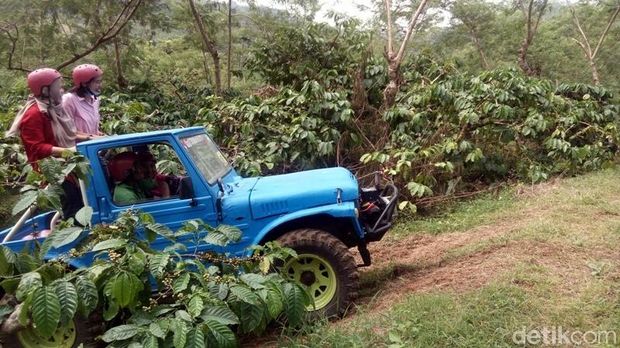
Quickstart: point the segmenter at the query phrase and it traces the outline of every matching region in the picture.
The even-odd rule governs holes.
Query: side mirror
[[[180,199],[191,199],[195,198],[195,195],[191,177],[187,176],[181,178],[180,182],[179,195]]]

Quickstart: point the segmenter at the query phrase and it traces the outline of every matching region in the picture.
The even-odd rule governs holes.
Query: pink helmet
[[[27,79],[27,83],[30,90],[34,96],[40,96],[42,93],[42,89],[51,85],[56,79],[61,78],[61,74],[57,70],[49,68],[42,68],[33,71],[28,74]]]
[[[115,155],[108,165],[108,170],[110,175],[115,182],[122,182],[128,177],[136,159],[136,155],[132,152],[127,151]]]
[[[103,75],[103,71],[97,66],[92,64],[83,64],[73,68],[72,75],[74,86],[78,87],[82,85],[82,84],[86,84],[95,78]]]

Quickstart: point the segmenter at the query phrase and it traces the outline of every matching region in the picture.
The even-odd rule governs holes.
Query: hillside
[[[324,347],[362,346],[419,347],[458,346],[462,347],[513,346],[513,333],[520,340],[520,330],[563,328],[569,332],[617,331],[620,326],[620,255],[616,249],[620,240],[620,167],[573,178],[561,179],[533,186],[517,186],[496,194],[456,204],[445,214],[416,221],[404,222],[387,239],[371,246],[375,264],[362,273],[363,295],[350,315],[342,321],[319,325],[300,337],[292,338],[284,336],[272,341],[273,345]]]

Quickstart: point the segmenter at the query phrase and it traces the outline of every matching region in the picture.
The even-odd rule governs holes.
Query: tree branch
[[[571,13],[573,18],[573,22],[574,22],[578,30],[578,31],[583,39],[583,43],[581,40],[572,39],[574,40],[580,45],[586,54],[588,59],[593,59],[591,47],[588,39],[580,24],[579,20],[573,8],[571,8]]]
[[[536,33],[537,32],[540,21],[543,15],[548,3],[548,0],[544,0],[538,10],[538,14],[534,28],[534,33]],[[533,1],[535,0],[531,0]]]
[[[596,56],[610,29],[617,17],[620,12],[620,6],[619,4],[616,8],[616,9],[610,18],[610,19],[604,31],[601,35],[594,51],[592,54],[592,58],[593,60]]]
[[[202,19],[196,8],[193,0],[188,0],[190,8],[196,24],[199,30],[203,42],[204,48],[211,54],[214,65],[215,75],[215,91],[217,95],[221,95],[221,71],[218,51],[214,41],[208,36],[207,32],[203,26]]]
[[[19,31],[18,27],[14,23],[10,23],[5,25],[4,27],[0,27],[0,31],[4,32],[8,37],[11,44],[11,48],[9,52],[8,51],[8,56],[7,69],[20,71],[27,72],[32,71],[23,67],[22,62],[20,62],[20,66],[18,67],[13,66],[13,61],[16,48],[19,37]],[[15,31],[15,37],[11,33],[11,26]]]
[[[93,44],[91,47],[78,54],[76,54],[71,58],[63,62],[56,67],[57,71],[67,66],[88,55],[94,51],[100,46],[115,38],[119,33],[127,24],[134,15],[143,0],[129,0],[124,6],[122,10],[113,23]]]
[[[387,20],[386,18],[387,26],[387,35],[388,43],[387,50],[388,56],[393,54],[393,33],[392,29],[391,8],[391,0],[385,0],[386,14]]]
[[[421,1],[416,10],[412,15],[406,32],[397,54],[395,56],[393,51],[387,51],[385,55],[388,65],[387,75],[389,80],[383,92],[383,103],[381,109],[385,110],[393,106],[397,94],[401,83],[400,65],[403,59],[406,46],[415,28],[428,0],[421,0]],[[386,6],[388,13],[391,11],[391,0],[385,0]],[[388,24],[391,28],[391,16],[390,14]],[[387,36],[391,39],[391,34]]]
[[[418,20],[420,16],[423,12],[425,7],[428,0],[422,0],[419,5],[415,12],[412,16],[406,33],[404,38],[402,42],[398,53],[395,60],[399,63],[402,60],[406,46],[414,30],[416,25],[418,24]]]
[[[575,43],[579,45],[587,57],[587,58],[591,58],[589,56],[589,53],[586,47],[581,41],[576,39],[577,38],[571,38]]]

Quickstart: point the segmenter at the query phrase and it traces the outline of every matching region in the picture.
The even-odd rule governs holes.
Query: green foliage
[[[95,283],[90,279],[84,276],[78,276],[75,282],[75,287],[79,294],[79,299],[78,308],[79,312],[82,316],[86,316],[90,313],[96,308],[99,301],[99,295],[97,287]]]
[[[351,69],[359,65],[371,39],[371,34],[367,31],[360,30],[359,23],[353,20],[344,20],[336,18],[336,27],[310,22],[304,22],[299,25],[281,24],[265,38],[255,44],[246,63],[246,67],[250,72],[259,74],[268,84],[289,86],[299,91],[307,81],[321,81],[323,85],[331,89],[347,86],[351,87]]]
[[[75,177],[87,182],[87,177],[90,172],[90,165],[87,159],[83,155],[67,152],[60,158],[48,158],[38,161],[39,171],[33,171],[30,166],[27,166],[21,171],[27,173],[26,179],[24,184],[20,190],[21,198],[13,208],[13,215],[16,215],[35,205],[42,209],[62,210],[61,197],[63,193],[61,185],[69,174],[75,175]],[[79,217],[82,219],[90,220],[90,216],[93,212],[87,208],[80,211]]]
[[[88,268],[71,271],[63,264],[56,261],[46,262],[34,259],[34,268],[22,273],[17,261],[29,255],[14,253],[3,246],[0,255],[4,262],[0,283],[8,294],[14,296],[22,305],[20,317],[23,325],[28,325],[30,317],[36,331],[44,337],[50,337],[59,326],[67,325],[78,314],[87,316],[94,311],[102,311],[108,327],[101,339],[112,346],[147,343],[157,347],[168,342],[180,347],[214,345],[225,347],[237,345],[236,333],[261,333],[268,323],[283,318],[293,327],[301,325],[305,316],[305,308],[311,301],[301,286],[276,273],[261,272],[261,265],[266,258],[273,262],[281,256],[293,255],[292,251],[273,244],[255,251],[255,256],[247,258],[231,258],[215,254],[179,254],[176,247],[161,251],[151,249],[149,241],[142,239],[137,232],[148,230],[175,243],[177,238],[191,235],[195,240],[212,238],[220,246],[240,239],[240,231],[229,226],[211,227],[199,221],[192,221],[175,233],[154,222],[151,216],[129,210],[120,216],[114,224],[94,226],[88,237],[80,240],[70,254],[74,257],[95,252],[95,262]],[[56,236],[64,242],[71,233],[62,233]],[[155,292],[151,295],[150,280],[156,281]],[[12,308],[1,308],[0,314],[12,312]]]
[[[343,130],[354,115],[346,94],[327,91],[318,81],[306,81],[300,91],[286,88],[276,95],[262,100],[255,97],[235,100],[229,103],[220,103],[210,110],[204,110],[202,121],[208,125],[213,134],[220,142],[224,150],[234,155],[235,165],[243,173],[251,175],[306,169],[328,165],[333,159]]]
[[[21,145],[13,143],[5,143],[0,139],[0,159],[3,159],[0,163],[0,193],[4,191],[4,188],[17,181],[23,176],[25,175],[24,170],[27,160]]]
[[[56,330],[61,318],[61,304],[57,295],[51,287],[44,287],[42,286],[35,289],[32,296],[32,315],[33,323],[36,328],[38,333],[45,337],[50,337]]]
[[[514,70],[489,71],[476,76],[460,73],[449,66],[442,66],[432,61],[421,59],[413,62],[406,75],[408,88],[401,93],[396,106],[383,115],[391,127],[390,141],[383,149],[361,156],[362,163],[376,163],[404,187],[413,198],[441,194],[449,195],[481,181],[488,183],[498,179],[515,178],[533,182],[545,180],[550,175],[559,173],[572,174],[604,167],[613,161],[620,137],[617,125],[620,119],[618,105],[614,104],[610,92],[600,87],[561,84],[556,89],[549,81],[526,77]]]
[[[64,326],[71,320],[72,320],[77,310],[78,304],[78,296],[76,288],[73,284],[65,280],[57,280],[51,285],[55,286],[55,293],[57,294],[58,298],[61,308],[61,316],[60,321]]]

